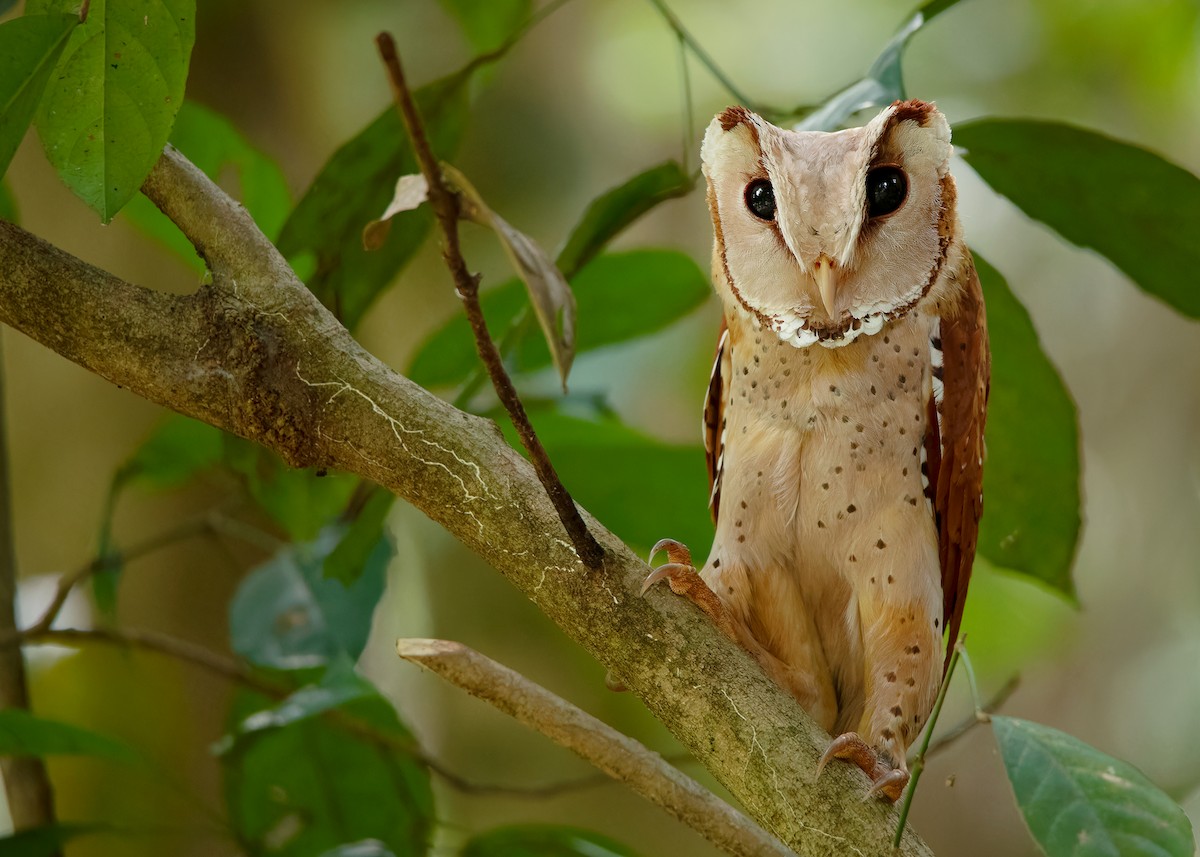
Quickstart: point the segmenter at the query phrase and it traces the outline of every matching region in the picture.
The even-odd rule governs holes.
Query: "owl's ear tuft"
[[[909,120],[915,121],[920,127],[925,127],[929,124],[931,117],[938,112],[933,104],[915,99],[910,99],[903,101],[896,101],[891,105],[893,109],[892,120],[898,122]]]
[[[717,116],[717,118],[723,131],[727,132],[739,125],[744,124],[751,125],[753,114],[743,106],[735,105],[727,108]]]

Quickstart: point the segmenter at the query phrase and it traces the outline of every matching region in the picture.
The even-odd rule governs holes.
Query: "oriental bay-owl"
[[[837,736],[824,757],[854,760],[875,780],[872,792],[896,799],[908,781],[905,753],[927,721],[944,670],[943,637],[953,644],[959,629],[982,507],[983,432],[989,383],[989,354],[981,288],[957,218],[948,123],[931,104],[910,100],[889,106],[864,127],[833,133],[784,131],[739,106],[724,110],[707,128],[701,152],[714,231],[713,278],[726,316],[703,414],[716,532],[710,558],[697,575],[686,548],[668,539],[659,543],[671,560],[646,581],[668,578],[674,591],[689,595],[825,728]]]

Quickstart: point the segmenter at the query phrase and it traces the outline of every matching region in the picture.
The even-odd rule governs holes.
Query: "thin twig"
[[[912,802],[918,782],[924,770],[925,762],[933,731],[943,706],[953,673],[963,651],[961,638],[955,645],[954,650],[943,677],[933,709],[930,715],[921,746],[911,766],[910,779],[900,810],[900,815],[893,840],[893,848],[898,849],[901,843]]]
[[[0,760],[0,771],[12,821],[17,830],[50,825],[56,820],[52,788],[42,758],[11,756]],[[11,475],[8,452],[3,360],[0,354],[0,634],[9,635],[16,631],[17,572],[12,510]],[[18,648],[0,649],[0,708],[30,708],[23,654]],[[60,853],[56,847],[51,853]]]
[[[623,782],[688,825],[723,850],[736,855],[789,855],[789,851],[754,822],[670,765],[657,754],[515,672],[461,644],[444,640],[402,639],[396,644],[399,656],[427,668],[572,751],[612,777]]]
[[[405,78],[391,34],[381,32],[375,40],[388,73],[397,107],[402,116],[421,170],[427,182],[429,202],[439,225],[443,241],[443,258],[455,283],[456,291],[463,302],[480,357],[487,368],[493,384],[570,539],[579,558],[590,568],[599,568],[603,560],[603,550],[587,528],[574,502],[559,478],[536,434],[488,330],[478,297],[480,277],[470,272],[461,250],[458,227],[460,212],[458,196],[447,184],[428,140],[425,128]]]

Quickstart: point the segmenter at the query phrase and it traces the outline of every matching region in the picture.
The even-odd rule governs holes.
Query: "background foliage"
[[[966,627],[986,691],[1020,669],[1026,682],[1008,708],[1067,730],[1134,762],[1193,809],[1200,758],[1187,754],[1186,727],[1200,707],[1200,686],[1176,674],[1197,650],[1194,521],[1197,505],[1195,328],[1174,314],[1197,315],[1194,244],[1200,201],[1195,175],[1139,148],[1061,123],[1067,119],[1161,149],[1194,171],[1197,116],[1177,107],[1196,94],[1195,8],[1183,3],[1117,4],[1093,16],[1059,4],[932,3],[896,36],[896,10],[865,2],[831,16],[817,4],[671,5],[690,30],[672,32],[656,3],[570,3],[516,41],[531,4],[433,1],[339,12],[301,3],[285,20],[221,1],[201,9],[186,103],[180,97],[193,37],[190,3],[159,4],[131,62],[102,63],[136,4],[107,0],[78,28],[49,1],[0,26],[0,37],[40,52],[24,85],[0,92],[0,157],[15,149],[33,111],[49,161],[106,222],[131,195],[166,137],[235,190],[315,291],[373,350],[464,405],[488,413],[468,339],[427,236],[431,219],[423,208],[398,216],[381,251],[362,250],[361,228],[384,209],[395,177],[414,168],[368,45],[376,29],[394,29],[411,72],[433,80],[419,94],[439,154],[456,162],[504,218],[553,248],[578,297],[578,363],[565,399],[503,256],[482,229],[467,235],[467,257],[486,274],[485,308],[533,405],[533,420],[576,498],[633,545],[672,534],[703,555],[711,534],[695,423],[717,315],[702,271],[710,231],[694,185],[696,137],[707,116],[732,99],[694,57],[687,61],[695,113],[682,109],[678,42],[705,45],[747,103],[779,120],[842,90],[806,123],[831,128],[862,103],[909,93],[936,100],[951,119],[968,167],[958,164],[962,209],[987,294],[995,353],[985,527]],[[601,692],[600,669],[418,517],[340,476],[290,471],[257,448],[130,400],[5,334],[16,354],[13,426],[25,600],[37,603],[37,572],[108,558],[94,588],[99,621],[158,627],[235,653],[256,668],[256,695],[145,657],[96,652],[45,657],[34,688],[38,711],[95,732],[48,725],[44,753],[84,757],[54,765],[64,818],[106,822],[45,832],[83,854],[108,850],[118,834],[134,847],[286,853],[414,853],[429,831],[465,854],[582,853],[578,830],[491,827],[494,822],[569,818],[656,853],[678,853],[680,830],[648,814],[644,830],[611,820],[644,811],[612,786],[595,795],[564,786],[550,806],[463,794],[432,780],[415,747],[475,779],[516,783],[566,778],[570,766],[545,746],[395,665],[388,640],[396,634],[457,636],[573,693],[622,728],[669,753],[672,744],[630,699]],[[103,237],[25,143],[8,174],[26,226],[132,280],[192,287],[200,269],[194,253],[144,199],[134,198]],[[933,762],[960,786],[919,796],[915,823],[937,850],[969,835],[974,853],[1016,854],[1029,849],[982,729]],[[995,732],[1030,830],[1054,854],[1018,784],[1042,779],[1014,763],[1017,742],[1050,765],[1066,757],[1102,768],[1112,761],[1006,718]],[[99,86],[106,134],[132,110],[145,120],[136,138],[92,140],[68,99]],[[122,552],[196,514],[204,534],[125,568]],[[1021,219],[995,192],[1073,243],[1098,251],[1131,279],[1064,246]],[[130,807],[141,792],[173,822],[148,832]],[[1080,549],[1079,450],[1087,463],[1090,528]],[[800,30],[830,34],[800,57],[786,36]],[[1121,46],[1116,72],[1079,47]],[[587,837],[589,853],[626,853],[623,845]],[[96,733],[126,737],[138,764]],[[1186,852],[1186,821],[1162,808]],[[1133,25],[1154,35],[1144,45],[1119,38]],[[79,437],[81,414],[93,414],[97,435]],[[1096,832],[1126,822],[1096,813]],[[963,119],[1008,113],[1050,120]],[[1081,447],[1069,388],[1082,406]],[[80,600],[66,619],[92,622]],[[97,792],[99,772],[122,787]],[[0,184],[0,215],[14,209]]]

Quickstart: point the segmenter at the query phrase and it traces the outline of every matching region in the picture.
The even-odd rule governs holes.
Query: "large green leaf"
[[[502,827],[474,836],[464,844],[459,857],[638,857],[638,853],[618,842],[594,832],[562,825],[531,824]]]
[[[362,244],[363,227],[387,207],[397,178],[418,169],[401,120],[394,107],[388,107],[366,128],[340,148],[324,166],[282,228],[277,246],[290,259],[307,256],[315,258],[316,272],[307,279],[310,289],[351,329],[420,247],[434,221],[427,206],[395,215],[387,238],[378,250],[366,251]],[[415,96],[435,152],[444,159],[453,155],[463,135],[467,117],[467,84],[471,75],[458,73],[418,89]]]
[[[1043,222],[1074,244],[1093,249],[1109,259],[1143,289],[1188,316],[1200,319],[1200,286],[1196,276],[1200,262],[1200,178],[1146,150],[1091,131],[1059,123],[1029,120],[983,119],[954,126],[954,143],[965,148],[964,157],[985,181],[1031,217]]]
[[[691,258],[674,250],[641,250],[624,253],[601,255],[570,280],[577,302],[577,354],[652,333],[674,323],[703,302],[709,294],[708,280]],[[416,355],[408,375],[422,386],[450,385],[462,382],[479,362],[467,320],[458,314],[429,338]],[[520,282],[512,279],[482,295],[482,305],[490,326],[498,330],[511,325],[526,302]],[[529,372],[550,365],[550,356],[544,341],[533,337],[522,340],[515,351],[515,369]]]
[[[1051,857],[1192,857],[1195,846],[1190,823],[1183,810],[1132,765],[1107,755],[1058,730],[1016,718],[993,716],[992,724],[1011,785],[1023,816],[1040,848]]]
[[[0,25],[0,177],[5,173],[36,111],[50,77],[72,31],[79,23],[78,16],[67,14],[27,15]]]
[[[411,757],[381,745],[326,718],[304,718],[278,728],[249,735],[222,757],[227,805],[234,828],[248,853],[306,857],[372,838],[399,857],[426,855],[433,821],[433,801],[427,770]],[[414,740],[385,699],[375,695],[348,703],[339,710],[395,745],[411,744]],[[242,695],[233,713],[234,720],[245,721],[267,701]]]
[[[188,67],[195,34],[195,0],[92,0],[87,21],[74,30],[43,98],[36,122],[48,158],[68,187],[107,222],[136,193],[161,154],[183,100]],[[76,12],[78,0],[28,0],[28,12]]]
[[[583,419],[531,404],[529,414],[539,436],[565,485],[577,501],[625,541],[646,548],[665,536],[677,539],[691,547],[696,557],[705,556],[714,531],[707,510],[708,489],[702,447],[669,445],[634,430],[612,418]],[[505,420],[501,425],[512,446],[520,449],[514,430]]]
[[[984,470],[984,510],[977,550],[995,565],[1027,574],[1074,598],[1071,568],[1080,529],[1080,471],[1077,419],[1074,403],[1056,370],[1042,350],[1027,311],[1013,295],[1002,275],[976,254],[976,264],[985,297],[992,354],[992,378],[986,432],[987,461]]]
[[[118,740],[77,726],[39,717],[22,709],[11,708],[0,710],[0,756],[18,755],[31,756],[75,755],[92,756],[126,762],[137,762],[138,756],[132,748]]]
[[[572,277],[594,258],[618,234],[632,223],[664,201],[686,195],[694,188],[694,181],[677,162],[672,160],[647,169],[599,196],[590,203],[557,256],[556,263],[568,277]]]
[[[107,830],[106,826],[91,824],[59,823],[20,831],[0,838],[0,857],[59,857],[68,843],[81,836]]]
[[[474,49],[480,53],[494,50],[501,46],[514,31],[529,18],[532,6],[531,0],[457,0],[441,0],[442,6],[456,18]]]
[[[170,142],[213,180],[219,180],[224,169],[231,168],[236,172],[240,188],[240,199],[265,235],[272,240],[276,237],[291,208],[291,196],[283,173],[274,160],[250,144],[232,124],[222,116],[192,101],[186,101],[180,111],[170,136]],[[181,231],[145,197],[138,195],[122,211],[135,225],[162,243],[198,270],[203,270],[203,263]]]
[[[902,76],[901,59],[907,44],[914,34],[936,17],[961,1],[959,0],[929,0],[918,8],[896,33],[873,63],[865,77],[831,97],[819,108],[806,116],[796,126],[796,130],[817,131],[832,131],[842,126],[849,117],[858,111],[874,107],[882,107],[906,97]]]
[[[290,544],[279,551],[272,559],[255,569],[243,580],[230,605],[230,634],[233,651],[261,666],[292,670],[321,666],[343,655],[356,660],[366,643],[374,610],[383,592],[386,566],[392,551],[387,540],[379,541],[357,580],[349,586],[323,575],[324,562],[343,536],[343,525],[331,525],[313,541]]]

